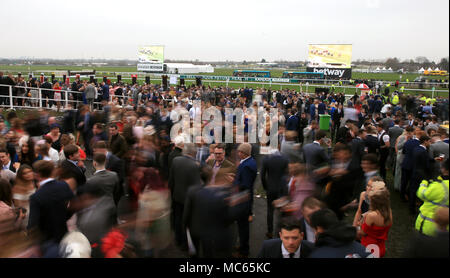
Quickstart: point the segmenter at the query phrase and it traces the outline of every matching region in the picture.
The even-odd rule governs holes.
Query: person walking
[[[246,202],[247,209],[242,213],[240,215],[237,221],[239,234],[239,242],[240,244],[238,253],[234,253],[236,257],[248,257],[249,253],[249,224],[253,219],[253,196],[254,184],[257,174],[257,167],[255,159],[251,156],[252,146],[248,143],[241,143],[237,150],[240,160],[234,184],[238,189],[239,192],[248,192],[249,196],[249,201]]]

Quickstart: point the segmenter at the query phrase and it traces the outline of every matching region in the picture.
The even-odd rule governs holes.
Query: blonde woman
[[[368,193],[370,202],[370,210],[364,215],[364,219],[360,230],[358,230],[358,236],[360,236],[362,245],[372,249],[375,257],[384,257],[386,250],[385,243],[388,237],[388,234],[393,222],[392,212],[390,204],[390,194],[388,190],[385,186],[378,186],[374,185],[371,191]]]
[[[354,217],[353,226],[358,227],[362,226],[361,225],[362,215],[369,211],[370,206],[370,202],[368,193],[373,189],[374,185],[378,188],[382,186],[385,186],[384,181],[380,176],[372,176],[374,177],[370,178],[367,184],[366,189],[365,191],[361,192],[357,212],[356,212]]]

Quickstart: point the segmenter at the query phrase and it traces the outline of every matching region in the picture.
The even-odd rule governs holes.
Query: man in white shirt
[[[9,170],[15,173],[17,170],[13,165],[12,161],[11,163],[10,155],[8,151],[4,149],[0,150],[0,159],[1,169],[4,170]]]
[[[281,230],[279,233],[280,238],[272,239],[264,241],[262,248],[258,255],[259,258],[307,258],[313,249],[315,245],[303,239],[304,233],[301,229],[301,225],[299,221],[293,217],[289,217],[282,220],[281,225]]]
[[[58,151],[53,148],[52,149],[51,143],[52,145],[52,140],[50,136],[44,136],[45,143],[47,146],[49,150],[49,152],[48,153],[51,160],[52,161],[56,164],[58,163],[60,158],[59,155]],[[42,143],[44,143],[43,141]]]
[[[384,130],[383,125],[380,121],[377,125],[378,138],[380,145],[380,150],[379,148],[380,155],[379,159],[380,173],[381,176],[385,181],[386,177],[386,162],[389,155],[390,143],[390,138],[387,132]]]

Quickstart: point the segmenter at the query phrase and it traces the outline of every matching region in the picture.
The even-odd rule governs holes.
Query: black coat
[[[72,177],[73,178],[77,181],[77,188],[79,188],[83,186],[86,182],[85,169],[83,169],[75,165],[71,162],[67,160],[64,160],[61,164],[61,166],[68,176]]]
[[[200,170],[199,166],[196,161],[192,158],[187,156],[179,156],[173,160],[169,175],[169,187],[171,191],[172,195],[172,200],[180,204],[184,204],[186,198],[186,194],[190,186],[201,184],[200,174]]]
[[[262,164],[261,175],[261,179],[263,187],[266,190],[267,194],[276,198],[287,195],[288,194],[287,183],[288,168],[289,160],[285,157],[279,154],[277,155],[270,155],[265,157]]]
[[[367,153],[369,153],[378,154],[380,146],[380,143],[376,136],[371,136],[367,135],[365,139],[364,138],[365,147],[367,147]]]
[[[365,142],[360,138],[355,138],[351,141],[350,148],[351,146],[352,156],[350,165],[350,167],[355,168],[359,168],[360,166],[362,157],[365,153]]]
[[[58,243],[67,232],[67,220],[71,217],[71,213],[67,209],[68,202],[74,197],[74,195],[67,183],[59,181],[53,180],[40,187],[30,198],[30,212],[28,225],[28,229],[38,228],[43,235],[45,240],[54,240]]]
[[[229,188],[225,187],[204,187],[198,185],[190,187],[187,193],[183,216],[183,226],[189,229],[193,239],[202,242],[203,247],[202,252],[205,257],[229,257],[232,251],[233,229],[233,224],[241,214],[245,212],[246,207],[244,204],[233,206],[229,206],[227,198],[231,196]],[[205,248],[206,246],[214,248]]]

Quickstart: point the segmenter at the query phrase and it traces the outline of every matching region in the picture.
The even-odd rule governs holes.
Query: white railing
[[[7,85],[0,84],[0,87],[8,87],[9,95],[0,95],[0,98],[5,98],[9,100],[8,106],[2,103],[0,107],[7,107],[11,109],[18,108],[42,108],[49,109],[52,107],[48,104],[52,102],[56,108],[56,102],[60,102],[62,108],[67,107],[68,104],[84,104],[84,102],[77,99],[70,98],[69,95],[70,93],[72,97],[75,94],[83,94],[83,92],[68,90],[70,89],[52,89],[32,87],[25,86]],[[34,90],[38,91],[38,97],[26,96],[13,96],[13,88],[24,89],[26,94]],[[43,96],[41,91],[46,91],[61,92],[61,99],[49,98]],[[125,99],[129,96],[125,95],[118,95],[110,94],[109,102],[116,98],[121,99],[122,97],[122,101],[125,105]],[[14,105],[14,100],[19,100],[17,99],[22,99],[22,106]],[[93,104],[101,104],[101,102],[94,101]],[[26,101],[30,103],[33,105],[26,105]],[[43,102],[47,102],[44,108],[43,106]],[[64,98],[62,98],[62,94],[64,94]],[[37,106],[33,106],[34,103]]]
[[[0,107],[9,107],[10,109],[19,108],[41,108],[50,109],[51,106],[47,107],[50,102],[56,107],[56,103],[60,102],[62,108],[67,107],[68,104],[84,104],[84,102],[73,98],[73,94],[83,94],[83,92],[75,91],[68,89],[51,89],[12,85],[6,85],[0,84],[0,86],[8,87],[8,95],[0,95],[0,98],[8,98],[9,105],[1,104]],[[309,87],[343,88],[343,92],[346,98],[349,98],[353,96],[356,88],[353,86],[335,86],[323,84],[308,84],[278,83],[256,82],[245,81],[211,80],[204,80],[202,84],[211,83],[226,83],[226,87],[230,83],[247,85],[262,84],[264,89],[264,85],[279,85],[283,90],[283,87],[295,87],[299,88],[299,92],[303,94],[303,87],[306,87],[306,93],[312,95],[316,94],[313,92],[309,92]],[[27,94],[33,90],[38,90],[38,97],[26,96],[13,96],[13,88],[24,89],[26,94]],[[48,91],[59,92],[64,95],[64,98],[59,99],[44,97],[43,98],[42,91]],[[109,101],[112,101],[114,98],[121,99],[123,107],[125,106],[129,96],[125,94],[123,95],[115,95],[110,90]],[[411,89],[404,89],[404,91],[417,91],[430,92],[434,95],[434,92],[450,92],[447,90]],[[17,100],[22,98],[22,106],[15,105],[14,100]],[[351,89],[353,94],[345,94],[345,89]],[[164,101],[173,101],[170,99],[162,97]],[[195,80],[188,79],[184,81],[194,82]],[[101,104],[101,102],[94,101],[93,104]],[[47,102],[44,108],[43,106],[43,102]],[[68,97],[71,93],[72,98]],[[123,78],[127,80],[131,78]],[[35,106],[32,104],[38,104]]]

